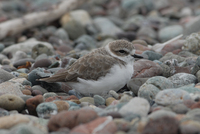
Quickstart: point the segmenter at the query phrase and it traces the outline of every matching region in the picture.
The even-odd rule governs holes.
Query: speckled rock
[[[15,77],[13,76],[15,75],[13,75],[6,71],[2,69],[0,69],[0,83],[7,81]]]
[[[23,115],[19,114],[13,114],[15,115],[4,116],[6,117],[1,117],[0,120],[1,124],[0,125],[0,129],[7,129],[11,128],[16,125],[22,123],[27,123],[31,120],[29,118]]]
[[[173,84],[175,88],[176,88],[187,85],[194,83],[198,82],[197,81],[197,79],[194,75],[186,73],[178,73],[168,78]]]
[[[41,118],[43,118],[47,119],[51,117],[51,115],[56,115],[58,112],[57,105],[55,103],[49,102],[42,102],[44,103],[40,103],[36,108],[37,115]]]
[[[71,133],[80,133],[84,134],[95,133],[115,133],[117,130],[117,128],[115,124],[112,120],[112,117],[108,116],[109,117],[100,117],[86,124],[80,125],[76,127],[73,129],[72,129]],[[105,126],[103,127],[98,127],[100,126]]]
[[[25,105],[25,104],[24,100],[19,97],[15,95],[9,94],[3,94],[5,95],[1,95],[0,98],[0,107],[5,109],[8,110],[13,110],[22,111],[24,109]]]
[[[52,131],[56,131],[61,128],[67,127],[67,128],[71,129],[80,124],[89,122],[93,120],[98,117],[97,113],[94,111],[90,109],[79,109],[81,110],[73,111],[63,111],[54,116],[51,117],[48,123],[48,127],[50,132]]]
[[[43,96],[44,100],[45,100],[50,97],[58,96],[56,93],[52,92],[46,92],[48,93],[44,93]]]
[[[165,106],[170,105],[181,103],[186,103],[188,101],[193,101],[188,92],[185,91],[180,89],[167,89],[162,91],[161,91],[156,95],[155,100],[155,101],[157,104]]]
[[[148,111],[149,113],[150,107],[149,102],[145,99],[137,97],[136,97],[132,99],[125,105],[119,110],[119,113],[123,115],[124,116],[130,113],[139,114],[137,115],[143,116],[147,116]]]
[[[197,57],[196,62],[194,66],[191,70],[191,73],[195,75],[200,69],[199,65],[200,67],[200,56],[198,56],[198,59]]]
[[[148,55],[148,60],[152,60],[151,61],[155,60],[159,60],[162,56],[161,54],[151,51],[147,50],[148,51],[145,51],[141,54],[144,54]]]
[[[76,39],[74,43],[75,49],[84,50],[91,50],[95,48],[96,48],[96,41],[91,37],[87,35],[84,35],[80,36],[77,40]]]
[[[32,53],[32,58],[34,58],[34,59],[41,54],[46,53],[44,54],[51,55],[53,54],[52,48],[49,47],[43,44],[39,44],[35,45],[32,49],[32,51],[31,55]]]
[[[138,95],[140,97],[142,97],[146,99],[151,103],[149,104],[152,104],[155,98],[156,94],[162,90],[170,88],[173,88],[173,83],[171,81],[164,77],[160,76],[156,76],[151,78],[150,78],[139,88]]]
[[[120,103],[128,102],[134,97],[132,96],[127,94],[123,94],[120,99],[119,102]]]
[[[144,59],[143,59],[136,61],[134,64],[134,71],[133,78],[145,78],[161,75],[162,73],[162,68],[157,64],[152,61]]]
[[[0,93],[5,94],[12,94],[20,96],[24,95],[23,94],[22,92],[23,88],[22,84],[18,83],[10,82],[11,81],[7,81],[0,84]]]

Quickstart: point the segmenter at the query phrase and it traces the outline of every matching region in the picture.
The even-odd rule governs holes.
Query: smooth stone
[[[0,69],[0,83],[7,81],[15,77],[15,76],[8,72],[2,69]]]
[[[162,56],[162,55],[158,53],[152,51],[146,50],[148,51],[145,51],[141,54],[146,54],[148,56],[148,60],[155,61],[153,60],[158,60],[163,57]]]
[[[64,110],[68,110],[70,106],[69,103],[68,103],[65,101],[59,100],[61,101],[57,100],[57,101],[52,102],[55,103],[57,107],[57,111],[60,112]]]
[[[167,44],[162,48],[160,53],[163,55],[164,55],[169,52],[172,52],[173,53],[178,50],[182,50],[182,46],[184,45],[185,41],[185,40],[180,39],[175,41],[174,41],[168,44]],[[179,52],[181,53],[184,51]],[[185,57],[184,55],[183,57]]]
[[[94,23],[94,24],[100,32],[101,35],[104,36],[112,36],[110,37],[114,36],[115,37],[117,33],[121,33],[123,31],[112,22],[107,18],[105,17],[96,17],[96,19],[95,17],[93,21]],[[102,25],[103,24],[105,25]]]
[[[116,100],[115,98],[111,97],[110,97],[106,99],[106,106],[108,106],[112,104],[112,102]]]
[[[22,95],[24,96],[20,96],[25,102],[29,99],[34,97],[30,95]]]
[[[0,52],[2,52],[5,47],[1,42],[0,45]]]
[[[123,132],[127,132],[129,130],[131,125],[130,122],[127,121],[123,119],[113,119],[113,120],[117,126],[118,130],[119,132],[119,130]],[[115,132],[115,134],[116,134],[116,133]]]
[[[69,40],[69,36],[67,32],[62,28],[58,28],[60,29],[57,29],[55,33],[53,34],[60,39],[65,40]]]
[[[91,50],[95,48],[96,48],[96,43],[95,39],[90,36],[86,35],[83,35],[81,36],[77,39],[76,39],[74,43],[75,49],[84,50]]]
[[[82,35],[86,34],[86,30],[85,30],[84,26],[82,26],[81,22],[77,21],[74,19],[70,19],[67,24],[66,22],[65,25],[61,26],[64,28],[62,29],[65,29],[68,34],[70,38],[70,39],[74,40],[81,36]]]
[[[81,110],[71,111],[63,111],[54,116],[51,117],[48,123],[48,128],[50,132],[54,131],[58,131],[56,130],[66,127],[70,129],[74,128],[75,126],[89,122],[93,120],[98,117],[97,113],[93,110],[89,109],[79,109]]]
[[[120,99],[119,102],[120,103],[129,102],[133,97],[129,95],[125,94],[123,94]]]
[[[42,44],[47,47],[52,51],[53,51],[53,49],[52,45],[46,42],[37,41],[36,39],[30,39],[24,42],[12,45],[5,48],[2,52],[3,54],[7,54],[11,53],[13,55],[18,51],[22,51],[27,53],[31,53],[32,52],[32,48],[37,45],[40,44]]]
[[[32,94],[30,90],[26,89],[21,92],[25,95],[31,95]]]
[[[18,124],[25,123],[29,123],[30,119],[27,117],[23,115],[19,114],[12,114],[14,115],[5,116],[0,118],[0,123],[1,121],[0,125],[0,129],[7,129],[11,128],[16,125]]]
[[[32,96],[43,95],[43,93],[39,90],[33,90],[32,92]]]
[[[94,99],[95,98],[89,97],[84,97],[80,99],[80,102],[88,102],[93,105],[95,104]]]
[[[171,25],[173,26],[168,26],[163,28],[159,30],[158,35],[159,39],[163,42],[167,41],[173,38],[174,37],[175,37],[183,33],[183,27],[179,25]]]
[[[50,59],[40,59],[42,60],[37,60],[31,68],[32,69],[34,69],[40,67],[48,68],[52,63]]]
[[[45,100],[50,97],[58,96],[56,93],[52,92],[47,92],[43,94],[43,96],[44,100]]]
[[[152,27],[146,26],[142,26],[144,27],[140,27],[140,28],[137,32],[137,37],[144,36],[149,37],[155,39],[157,38],[157,33]]]
[[[193,101],[191,97],[188,92],[184,91],[185,90],[178,89],[174,88],[176,89],[166,89],[162,91],[161,91],[157,94],[155,98],[155,102],[160,105],[165,106],[176,104],[180,103],[184,103],[188,101]]]
[[[51,117],[51,115],[56,115],[58,113],[58,109],[56,104],[51,102],[42,102],[44,103],[40,103],[37,107],[36,110],[37,114],[40,118],[44,118],[47,119]]]
[[[179,114],[186,114],[189,110],[189,108],[183,104],[176,104],[171,106],[170,105],[171,110],[176,113]]]
[[[153,104],[153,102],[157,93],[165,89],[172,88],[174,87],[172,82],[166,78],[161,76],[157,76],[150,78],[139,88],[138,95],[140,97],[142,97],[146,99],[151,103],[149,104]]]
[[[36,90],[40,91],[42,94],[48,93],[48,91],[39,85],[36,85],[32,86],[32,88],[33,91]]]
[[[136,39],[136,33],[135,32],[131,32],[127,31],[128,32],[117,33],[116,35],[118,39],[129,39],[127,40],[131,41]]]
[[[112,121],[112,117],[108,116],[109,117],[100,117],[88,123],[80,125],[74,128],[73,128],[71,132],[74,133],[81,133],[85,134],[94,133],[98,133],[100,134],[100,133],[104,134],[102,133],[107,133],[109,134],[117,132],[117,128],[116,124]],[[99,127],[99,126],[103,126],[104,127]]]
[[[44,69],[42,68],[37,68],[33,70],[28,74],[28,81],[30,81],[34,87],[34,85],[40,85],[40,81],[36,81],[41,78],[40,74],[41,76],[41,73],[46,75],[48,75],[44,73]]]
[[[71,107],[67,110],[70,111],[75,111],[80,109],[80,106],[69,106]]]
[[[169,134],[169,133],[172,134],[177,134],[179,130],[179,123],[177,119],[176,118],[176,117],[166,115],[162,115],[162,116],[156,118],[152,118],[148,120],[147,124],[146,124],[142,133],[143,134]]]
[[[23,95],[22,91],[23,89],[23,85],[19,83],[12,82],[8,81],[7,81],[5,82],[4,82],[0,84],[0,93],[3,94],[13,94],[18,96],[22,96]]]
[[[76,103],[71,101],[65,101],[71,106],[69,107],[74,106],[80,106]]]
[[[14,54],[12,59],[10,60],[13,62],[26,58],[27,58],[27,54],[25,52],[21,51],[17,50],[19,51],[15,51],[17,52]]]
[[[127,84],[128,89],[134,93],[134,95],[138,95],[139,88],[149,79],[147,78],[132,78]]]
[[[175,59],[179,62],[178,63],[182,62],[186,59],[185,58],[178,55],[176,55],[170,52],[169,52],[166,54],[160,59],[158,60],[164,63],[165,61]]]
[[[184,120],[186,121],[181,121],[179,126],[179,130],[181,134],[193,134],[200,133],[200,125],[199,121],[189,120]]]
[[[0,98],[0,107],[10,111],[11,110],[16,110],[20,112],[21,111],[25,108],[25,103],[23,99],[16,95],[10,94],[3,94],[5,95],[1,95]]]
[[[37,128],[29,124],[20,124],[18,125],[17,125],[13,127],[12,128],[10,131],[10,133],[17,134],[44,134],[46,133]]]
[[[186,117],[187,118],[191,119],[195,121],[198,121],[199,123],[200,119],[200,108],[196,108],[194,109],[193,109],[187,112]]]
[[[109,95],[110,95],[116,99],[119,99],[119,94],[117,93],[115,92],[117,91],[111,90],[109,91]]]
[[[142,60],[139,60],[135,62],[134,63],[134,71],[133,78],[145,78],[161,75],[162,73],[162,67],[161,69],[160,65],[157,64],[152,61],[144,59],[140,59]]]
[[[89,14],[86,10],[75,10],[73,11],[72,11],[68,13],[65,14],[61,19],[61,25],[63,26],[71,20],[69,19],[73,19],[77,21],[78,23],[79,21],[81,25],[85,27],[87,25],[91,24],[92,22],[92,20]]]
[[[99,95],[94,95],[93,99],[94,97],[94,102],[96,106],[103,105],[105,105],[105,99]]]
[[[6,59],[8,60],[8,57],[5,55],[0,53],[0,62],[2,65],[2,61]]]
[[[44,100],[44,99],[42,95],[38,95],[36,96],[26,100],[26,106],[28,111],[30,115],[34,115],[37,116],[37,114],[36,109],[39,104],[45,101]]]
[[[186,91],[191,94],[194,94],[195,95],[200,93],[200,90],[198,88],[194,87],[196,85],[194,84],[190,84],[185,86],[179,87],[179,89]]]
[[[168,78],[173,84],[175,88],[181,87],[187,85],[194,83],[198,82],[197,81],[197,79],[194,75],[186,73],[178,73]]]
[[[34,63],[36,61],[34,59],[30,58],[22,58],[24,59],[19,59],[14,61],[13,66],[17,68],[21,66],[25,66],[27,63],[28,62]]]
[[[150,109],[150,105],[148,101],[145,99],[137,97],[136,97],[132,99],[125,105],[119,110],[120,111],[118,112],[124,116],[130,113],[139,114],[137,115],[143,116],[147,116],[148,113]]]
[[[11,64],[11,61],[8,59],[3,59],[2,61],[2,65],[7,65]]]
[[[0,108],[0,117],[7,116],[11,114],[6,110],[1,108]]]

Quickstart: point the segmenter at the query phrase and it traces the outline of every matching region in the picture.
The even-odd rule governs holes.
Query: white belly
[[[116,65],[112,68],[111,69],[110,73],[108,74],[104,77],[99,78],[97,81],[90,80],[86,80],[79,78],[78,79],[79,82],[74,83],[70,82],[66,83],[68,84],[77,91],[84,95],[97,94],[104,94],[110,91],[110,90],[114,90],[117,91],[123,87],[131,78],[133,73],[133,64],[128,64],[128,65],[121,67]]]

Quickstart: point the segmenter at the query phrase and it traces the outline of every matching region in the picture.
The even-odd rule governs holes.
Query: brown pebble
[[[60,112],[64,110],[68,110],[70,106],[66,101],[59,100],[57,101],[52,102],[55,103],[58,109],[58,112]]]
[[[30,90],[26,89],[21,92],[25,95],[31,95],[32,94]]]

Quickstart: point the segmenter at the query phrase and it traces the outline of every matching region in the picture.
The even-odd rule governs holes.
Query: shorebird
[[[107,44],[105,47],[99,48],[84,56],[80,58],[71,65],[70,68],[61,73],[57,73],[51,76],[51,77],[40,79],[40,81],[44,81],[49,83],[60,82],[64,82],[83,95],[87,96],[93,94],[104,94],[110,91],[111,90],[117,91],[119,90],[126,85],[126,84],[131,78],[134,71],[133,66],[135,60],[133,59],[138,58],[143,58],[142,56],[135,54],[135,49],[132,43],[124,40],[117,40]]]

